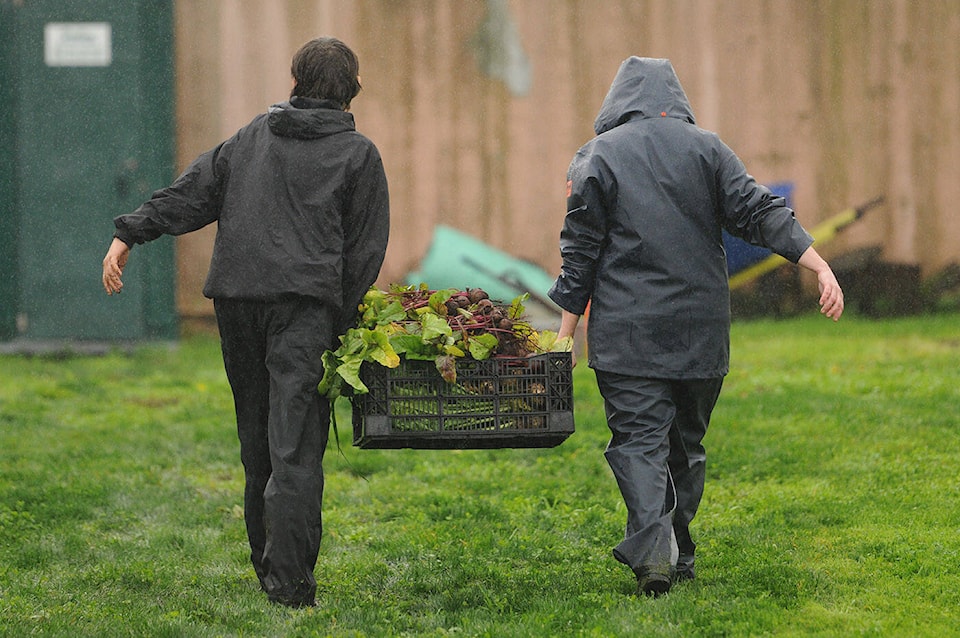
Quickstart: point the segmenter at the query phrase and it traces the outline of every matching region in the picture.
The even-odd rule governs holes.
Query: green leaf
[[[400,362],[400,358],[392,346],[388,336],[381,332],[370,331],[370,338],[376,344],[367,351],[367,357],[375,361],[388,368],[395,368],[399,366]]]
[[[424,342],[420,335],[416,334],[397,334],[390,338],[391,345],[397,353],[409,359],[430,360],[434,359],[441,352],[435,343]]]
[[[469,352],[474,359],[481,360],[487,359],[498,345],[498,339],[493,334],[485,333],[480,335],[469,337],[468,342]]]
[[[424,343],[420,336],[407,333],[398,333],[390,336],[390,343],[396,353],[400,354],[404,354],[408,352],[415,352],[423,349]]]
[[[466,353],[457,345],[447,345],[443,347],[443,353],[457,357],[465,357]]]
[[[332,399],[339,395],[339,387],[341,379],[337,374],[337,369],[338,365],[336,356],[332,351],[328,350],[322,354],[322,359],[324,366],[324,374],[318,386],[318,393]]]
[[[367,341],[364,336],[363,330],[370,330],[359,328],[350,328],[346,334],[340,337],[341,346],[333,353],[339,357],[343,357],[352,354],[358,354],[363,352],[367,346]]]
[[[406,313],[401,302],[397,300],[384,307],[378,314],[376,318],[376,324],[381,326],[406,319]]]
[[[422,323],[423,327],[421,336],[424,341],[430,341],[435,340],[442,341],[453,334],[452,329],[444,317],[433,314],[426,314],[422,316]]]
[[[372,286],[365,294],[363,299],[359,308],[359,324],[363,326],[369,326],[375,324],[378,316],[382,308],[386,305],[387,301],[386,293]]]
[[[439,349],[435,346],[432,346],[429,350],[425,348],[417,351],[409,351],[404,354],[404,357],[409,360],[435,360]]]
[[[430,308],[436,313],[442,315],[446,314],[445,303],[456,291],[452,289],[444,289],[436,291],[430,295],[428,303]]]
[[[539,332],[537,339],[538,349],[543,352],[568,352],[572,351],[573,345],[573,338],[569,336],[558,340],[556,332],[547,330]]]
[[[369,392],[368,388],[361,380],[359,374],[360,367],[363,362],[362,359],[357,358],[345,361],[336,367],[336,371],[343,379],[346,383],[353,387],[356,392],[360,394],[364,394]]]
[[[513,320],[519,319],[523,316],[525,309],[523,302],[529,299],[529,293],[523,293],[523,294],[514,298],[511,304],[508,315]]]

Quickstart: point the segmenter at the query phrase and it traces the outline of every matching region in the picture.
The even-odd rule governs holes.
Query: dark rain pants
[[[640,576],[652,573],[667,575],[678,565],[692,569],[696,545],[690,535],[689,526],[697,511],[703,494],[706,456],[702,441],[722,386],[722,378],[694,380],[665,380],[634,377],[596,370],[598,386],[605,401],[606,415],[612,438],[604,454],[617,481],[627,509],[627,520],[624,540],[613,550],[614,556]],[[674,542],[679,555],[674,554]]]
[[[313,573],[318,555],[322,531],[321,514],[323,485],[322,460],[329,434],[329,404],[316,390],[323,373],[322,354],[333,341],[331,312],[318,301],[304,297],[292,297],[273,302],[220,299],[214,300],[226,373],[234,395],[241,457],[245,473],[244,514],[253,566],[268,597],[273,601],[296,606],[313,604],[317,585]]]

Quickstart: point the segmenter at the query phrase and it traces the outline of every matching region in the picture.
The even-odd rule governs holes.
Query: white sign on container
[[[44,58],[47,66],[56,67],[100,67],[109,66],[112,62],[112,31],[110,23],[100,22],[75,22],[71,23],[46,23],[44,30]]]

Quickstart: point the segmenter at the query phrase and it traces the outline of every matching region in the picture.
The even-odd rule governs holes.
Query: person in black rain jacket
[[[614,550],[614,557],[634,570],[641,593],[656,595],[668,591],[675,580],[694,577],[694,544],[689,529],[703,494],[705,452],[702,442],[729,363],[730,291],[721,229],[759,246],[764,246],[817,274],[822,313],[837,321],[843,310],[843,293],[830,267],[811,246],[813,239],[800,225],[783,199],[755,181],[734,153],[716,134],[697,127],[691,107],[669,60],[632,57],[622,63],[595,120],[596,136],[577,152],[569,167],[567,211],[560,238],[562,270],[548,294],[563,310],[559,337],[573,337],[580,317],[590,305],[587,338],[588,365],[595,370],[612,436],[605,453],[628,509],[625,538]]]
[[[336,38],[319,38],[304,44],[291,61],[294,87],[289,101],[271,107],[217,147],[199,156],[172,185],[157,192],[134,212],[115,218],[116,235],[103,262],[103,284],[108,294],[121,292],[121,276],[132,246],[165,235],[181,235],[217,221],[217,232],[204,295],[214,300],[226,373],[233,392],[245,480],[244,511],[252,562],[263,589],[271,601],[295,607],[315,605],[316,582],[313,573],[321,541],[322,459],[328,438],[330,405],[316,391],[323,372],[322,355],[354,321],[361,298],[378,276],[388,242],[389,214],[387,182],[377,147],[356,130],[349,103],[360,92],[359,65],[354,52]]]

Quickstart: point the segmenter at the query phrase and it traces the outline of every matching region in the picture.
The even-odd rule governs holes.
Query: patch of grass
[[[835,325],[818,317],[738,323],[733,332],[733,365],[707,436],[708,472],[706,495],[693,529],[699,544],[698,578],[657,600],[637,599],[633,577],[609,553],[621,536],[626,512],[602,454],[608,435],[593,375],[582,362],[575,372],[576,435],[557,449],[464,451],[360,450],[350,447],[350,432],[340,429],[342,455],[332,443],[325,462],[324,540],[317,569],[320,607],[298,611],[271,606],[260,592],[249,562],[242,518],[242,481],[232,404],[215,339],[194,336],[173,348],[145,347],[130,354],[67,358],[0,356],[0,636],[757,636],[960,636],[955,619],[960,600],[960,315],[942,315],[880,322],[846,318]],[[340,424],[350,424],[343,404]]]

